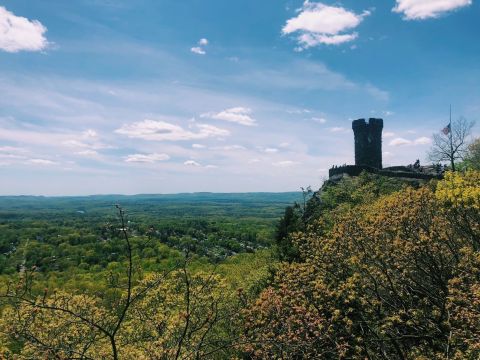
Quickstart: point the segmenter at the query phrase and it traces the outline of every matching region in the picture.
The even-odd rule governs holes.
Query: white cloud
[[[287,110],[287,113],[292,114],[304,114],[311,113],[311,110],[307,109],[295,109],[291,110]]]
[[[193,47],[189,50],[192,52],[199,55],[205,55],[206,53],[206,51],[200,47]]]
[[[169,160],[170,156],[166,154],[160,153],[153,153],[149,154],[132,154],[125,157],[125,162],[142,163],[153,163],[158,161],[162,161]]]
[[[27,158],[25,156],[12,153],[1,153],[0,151],[0,159],[23,159]]]
[[[94,150],[84,150],[74,153],[77,155],[88,157],[94,157],[98,156],[98,152]]]
[[[347,129],[343,127],[333,127],[329,129],[331,133],[332,132],[342,132],[347,131]]]
[[[76,140],[69,139],[62,142],[62,145],[70,147],[80,148],[84,148],[89,147],[89,145],[83,142]]]
[[[331,45],[336,45],[355,40],[358,36],[357,32],[351,34],[331,35],[319,34],[309,33],[305,33],[299,36],[298,41],[304,46],[297,49],[300,49],[312,47],[322,44]]]
[[[23,148],[19,147],[7,146],[0,146],[0,153],[14,154],[25,153],[27,152],[27,150]]]
[[[236,107],[224,110],[218,113],[208,113],[200,115],[203,118],[207,117],[209,118],[231,122],[246,126],[256,126],[256,120],[250,116],[252,110],[248,108],[242,107]]]
[[[389,144],[391,146],[397,146],[410,145],[412,142],[409,140],[402,138],[396,138],[392,140],[391,140]]]
[[[322,124],[324,124],[328,121],[324,118],[320,118],[314,117],[313,116],[312,121]]]
[[[56,165],[59,164],[55,162],[50,160],[44,159],[31,159],[27,161],[29,162],[28,163],[36,165]]]
[[[382,101],[388,101],[390,96],[388,92],[384,90],[378,88],[373,85],[369,84],[366,84],[365,86],[365,90],[371,95],[375,98]]]
[[[298,163],[290,160],[283,160],[285,161],[280,161],[272,163],[273,166],[280,167],[289,167],[297,164]]]
[[[208,39],[204,38],[202,38],[196,43],[200,46],[195,46],[190,49],[190,51],[196,54],[201,55],[205,55],[206,53],[204,47],[208,45]]]
[[[421,20],[429,18],[436,18],[446,13],[472,4],[472,0],[397,0],[396,5],[393,9],[394,12],[403,13],[405,20]]]
[[[426,145],[431,144],[432,140],[430,138],[426,137],[421,137],[414,140],[410,140],[403,138],[398,137],[390,141],[389,144],[390,146],[394,146],[415,145]]]
[[[299,43],[298,51],[304,49],[322,44],[335,45],[351,41],[358,37],[357,32],[349,33],[343,33],[357,27],[363,21],[364,17],[370,15],[370,11],[365,11],[361,14],[357,14],[342,7],[332,6],[326,5],[322,3],[311,3],[307,0],[304,3],[297,16],[288,20],[282,31],[283,34],[299,33],[297,40]]]
[[[381,101],[388,100],[389,94],[387,91],[380,89],[369,83],[357,83],[352,81],[340,73],[335,72],[329,69],[324,63],[307,60],[297,60],[286,66],[278,67],[262,68],[257,70],[239,73],[228,78],[239,84],[246,84],[269,92],[272,88],[293,91],[297,89],[304,91],[322,90],[329,91],[348,91],[357,92],[362,96],[366,94],[371,96]],[[287,112],[293,114],[303,114],[302,110],[292,109],[286,109]]]
[[[46,48],[49,44],[44,35],[47,30],[38,20],[30,20],[24,17],[17,16],[10,12],[5,8],[0,6],[0,50],[13,53],[21,51],[40,51]]]
[[[184,165],[187,166],[200,167],[201,165],[201,164],[193,160],[188,160],[184,162]]]
[[[214,150],[232,151],[237,150],[246,150],[246,148],[244,146],[240,145],[227,145],[225,146],[220,146],[212,147],[209,149]]]
[[[264,151],[266,153],[277,153],[278,151],[278,149],[274,148],[265,148]]]
[[[105,149],[109,149],[113,148],[112,146],[99,142],[96,141],[92,142],[84,136],[80,137],[86,141],[81,141],[73,139],[70,139],[62,141],[61,144],[68,147],[75,148],[81,148],[95,150]]]
[[[192,144],[192,148],[197,149],[201,149],[206,148],[206,146],[201,144]]]
[[[394,132],[385,132],[384,134],[383,132],[383,137],[386,138],[392,137],[396,135],[395,134]]]
[[[414,140],[414,144],[417,145],[428,145],[432,143],[432,142],[431,138],[425,137],[421,137]]]
[[[98,137],[98,133],[95,130],[91,129],[87,129],[82,133],[82,137],[87,139],[96,138]]]
[[[383,152],[383,155],[384,159],[391,159],[394,155],[393,153],[389,152]]]
[[[196,124],[191,126],[197,128],[197,132],[186,130],[180,126],[162,121],[148,120],[149,119],[124,125],[115,131],[116,133],[125,135],[131,138],[137,138],[154,141],[176,141],[202,139],[212,137],[224,137],[230,135],[230,131],[206,124]]]

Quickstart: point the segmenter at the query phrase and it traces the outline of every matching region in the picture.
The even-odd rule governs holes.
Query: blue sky
[[[0,0],[0,195],[17,194],[71,195],[109,193],[161,193],[207,191],[226,192],[298,190],[302,186],[319,187],[332,164],[353,163],[352,118],[384,117],[384,165],[411,164],[418,158],[425,162],[432,134],[447,125],[450,102],[455,117],[462,115],[471,120],[480,120],[480,3],[476,0],[367,0],[330,1],[258,0],[227,1],[211,0],[170,1],[162,0]]]

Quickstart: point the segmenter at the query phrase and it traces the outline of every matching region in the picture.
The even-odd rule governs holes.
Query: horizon
[[[257,191],[235,192],[189,192],[167,193],[137,193],[133,194],[109,193],[104,193],[81,195],[74,194],[70,195],[41,195],[43,194],[36,195],[28,194],[6,195],[0,195],[0,200],[3,198],[28,197],[39,198],[77,198],[100,197],[113,197],[117,196],[122,197],[131,197],[140,196],[144,197],[153,196],[164,196],[187,195],[196,195],[200,194],[213,195],[234,195],[257,194],[283,194],[302,193],[302,190],[292,190],[290,191],[271,192],[265,191]]]
[[[225,2],[215,0],[172,3],[152,0],[80,0],[74,3],[61,0],[34,2],[27,0],[0,0],[0,47],[0,196],[35,196],[64,197],[122,195],[170,195],[186,193],[271,193],[297,192],[303,185],[318,190],[333,165],[354,164],[352,119],[383,118],[383,166],[408,165],[419,159],[425,165],[433,135],[448,125],[450,103],[454,119],[463,116],[478,123],[480,110],[480,22],[480,2],[471,0],[417,1],[400,0],[324,1],[284,0]],[[480,134],[478,124],[473,135]]]

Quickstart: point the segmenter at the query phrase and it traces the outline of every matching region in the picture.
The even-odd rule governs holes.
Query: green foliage
[[[116,335],[119,356],[126,359],[208,358],[361,359],[477,359],[480,354],[480,172],[447,173],[444,180],[423,185],[367,173],[335,182],[327,181],[317,193],[296,194],[296,204],[285,209],[286,204],[277,194],[272,201],[259,195],[248,195],[234,204],[229,196],[212,195],[211,202],[164,204],[174,215],[157,217],[162,212],[153,205],[159,199],[135,199],[128,223],[135,273],[132,279],[134,300]],[[9,216],[0,222],[0,271],[0,292],[18,294],[0,307],[0,355],[20,358],[73,358],[82,353],[91,358],[111,358],[110,330],[116,323],[127,300],[125,292],[129,262],[124,243],[116,241],[122,233],[114,218],[100,219],[101,210],[83,205],[83,214],[60,212],[62,199],[57,209],[25,211],[25,217],[17,216],[22,210],[8,210]],[[51,313],[51,306],[68,306],[76,315]],[[276,248],[268,249],[283,207],[285,212],[276,229]],[[33,269],[34,280],[25,288],[26,269]],[[78,313],[100,325],[104,331],[78,318]],[[184,259],[184,252],[190,253],[188,267],[178,268]],[[46,220],[53,213],[60,214],[53,220]],[[205,201],[208,195],[196,195]]]
[[[275,238],[276,242],[278,256],[280,260],[285,261],[292,261],[297,260],[299,255],[298,250],[292,241],[290,234],[291,234],[297,231],[301,228],[301,217],[293,206],[288,206],[285,210],[284,217],[279,221]]]
[[[277,273],[274,281],[260,296],[254,305],[245,312],[245,350],[251,358],[394,359],[477,359],[480,355],[479,339],[480,287],[479,267],[480,215],[480,172],[448,173],[445,180],[439,182],[436,191],[431,185],[417,189],[407,188],[369,202],[362,201],[332,214],[332,228],[328,231],[319,231],[315,224],[294,235],[303,261],[284,265]]]
[[[466,155],[464,160],[460,167],[463,168],[475,170],[480,170],[480,138],[477,138],[472,141],[468,147]]]
[[[177,209],[170,217],[156,218],[160,210],[148,207],[149,202],[134,205],[128,218],[115,218],[99,207],[99,198],[89,204],[82,204],[82,199],[34,199],[30,209],[30,200],[23,199],[25,208],[17,204],[0,224],[0,243],[4,252],[0,259],[0,292],[4,301],[0,303],[0,357],[33,358],[200,358],[229,358],[238,351],[231,345],[241,334],[239,308],[261,293],[271,275],[275,261],[267,248],[271,243],[274,226],[283,206],[291,201],[291,195],[240,194],[235,197],[228,195],[202,195],[203,202],[189,204],[178,201],[164,206]],[[126,292],[130,267],[134,271],[132,278],[133,303],[129,301]],[[124,228],[128,228],[130,256],[124,241],[120,241]],[[184,262],[184,251],[189,253],[188,269],[183,272],[178,266]],[[200,209],[204,216],[194,218],[188,213],[189,209]],[[117,355],[113,355],[111,341],[115,337]],[[120,320],[125,304],[129,304],[124,320]],[[231,207],[231,216],[221,213]],[[45,200],[44,207],[34,203]],[[134,265],[128,266],[130,258]],[[116,324],[121,324],[115,333]]]
[[[303,206],[298,205],[287,207],[284,214],[277,227],[276,238],[275,236],[279,259],[283,261],[296,261],[300,259],[301,255],[297,247],[292,240],[292,236],[297,232],[306,230],[307,226],[313,226],[317,227],[321,225],[322,231],[331,228],[333,219],[336,214],[347,211],[356,206],[373,202],[380,196],[390,194],[412,184],[399,179],[391,178],[374,174],[363,172],[359,177],[346,177],[337,182],[327,181],[319,191],[313,194]],[[320,223],[315,220],[322,219]]]
[[[146,271],[163,271],[185,250],[216,262],[238,253],[252,252],[271,246],[276,224],[284,206],[301,197],[299,193],[271,194],[205,194],[131,196],[103,196],[70,198],[14,197],[0,197],[0,274],[16,274],[21,267],[30,268],[35,267],[37,271],[44,273],[62,273],[59,277],[102,271],[112,262],[124,261],[125,257],[122,246],[111,241],[115,234],[117,220],[112,211],[112,205],[117,201],[124,202],[128,210],[129,222],[135,254]]]

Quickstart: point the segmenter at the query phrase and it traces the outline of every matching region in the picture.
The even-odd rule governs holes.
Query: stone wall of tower
[[[382,141],[383,121],[382,119],[370,118],[368,123],[363,119],[359,119],[352,122],[352,128],[354,133],[355,143],[355,165],[362,166],[368,166],[379,169],[382,169]]]

